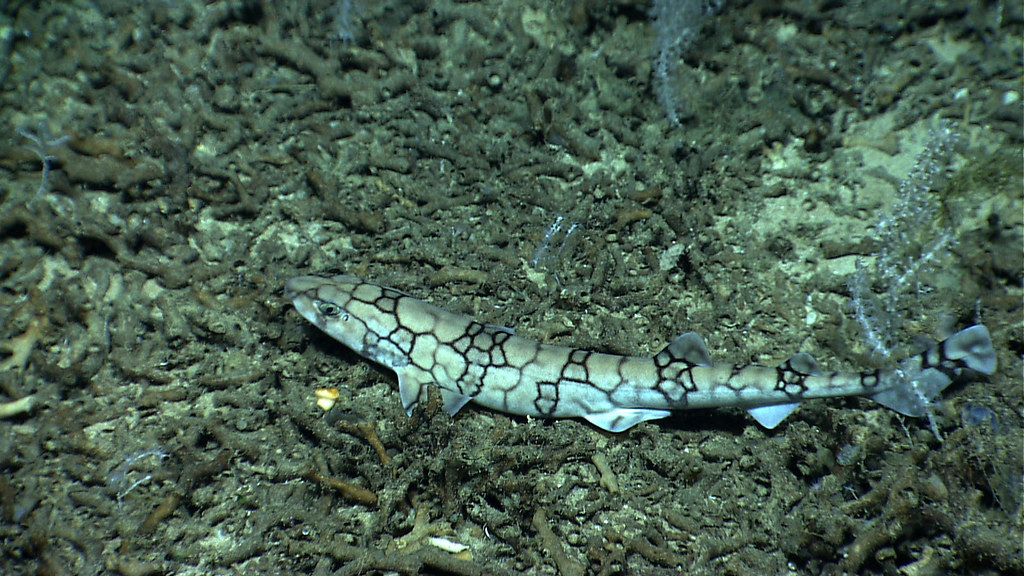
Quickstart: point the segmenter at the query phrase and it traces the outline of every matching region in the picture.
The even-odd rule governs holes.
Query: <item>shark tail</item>
[[[913,417],[919,417],[929,414],[932,401],[951,383],[974,373],[989,375],[996,370],[996,357],[987,328],[982,325],[975,325],[961,331],[938,343],[933,343],[926,349],[903,360],[897,369],[884,376],[881,385],[887,389],[869,397],[875,401],[902,414]]]

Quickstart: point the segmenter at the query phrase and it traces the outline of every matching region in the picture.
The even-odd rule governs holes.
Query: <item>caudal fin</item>
[[[958,332],[942,342],[932,344],[929,348],[902,361],[897,369],[887,376],[893,380],[885,383],[889,388],[870,397],[875,401],[904,415],[918,417],[927,414],[931,403],[950,383],[973,372],[989,375],[996,370],[996,357],[988,330],[982,325],[976,325]]]

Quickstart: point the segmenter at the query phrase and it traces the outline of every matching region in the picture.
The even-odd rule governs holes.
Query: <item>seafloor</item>
[[[933,575],[1022,574],[1024,185],[1022,157],[1022,6],[1016,1],[731,1],[692,30],[697,38],[660,84],[653,63],[657,36],[648,1],[94,1],[54,2],[0,1],[0,571],[4,574],[188,574]],[[930,421],[907,419],[863,399],[809,402],[771,432],[737,409],[692,411],[613,435],[576,420],[540,421],[469,407],[451,419],[435,399],[406,416],[392,374],[356,357],[299,317],[283,297],[283,283],[294,275],[345,271],[542,341],[620,353],[653,354],[682,331],[699,332],[717,361],[774,365],[799,352],[811,353],[825,369],[862,370],[878,366],[852,313],[850,284],[859,261],[878,302],[893,304],[903,347],[977,323],[989,326],[998,357],[997,373],[949,388]],[[922,160],[929,169],[924,197],[932,205],[904,242],[880,242],[878,222],[895,209]],[[884,292],[879,255],[916,270],[902,294]],[[954,155],[928,163],[930,135],[948,127],[955,135]],[[337,387],[341,398],[327,413],[317,407],[314,390]],[[655,89],[675,103],[679,125],[670,124]],[[951,239],[929,256],[930,237]]]

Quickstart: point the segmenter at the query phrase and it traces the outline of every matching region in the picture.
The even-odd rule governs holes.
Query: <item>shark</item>
[[[284,293],[302,317],[356,353],[395,372],[402,404],[410,416],[430,385],[439,388],[445,411],[454,416],[470,401],[491,409],[520,416],[548,418],[582,418],[598,428],[620,433],[642,422],[664,418],[678,410],[736,407],[746,410],[760,425],[773,430],[803,402],[814,399],[863,396],[908,417],[930,416],[933,401],[953,381],[994,373],[997,361],[988,330],[982,324],[970,326],[903,359],[893,366],[860,372],[824,372],[809,354],[799,353],[774,367],[713,362],[703,339],[694,332],[683,333],[652,357],[617,355],[540,342],[516,335],[513,329],[481,323],[464,315],[453,313],[398,290],[349,275],[305,275],[287,280]]]

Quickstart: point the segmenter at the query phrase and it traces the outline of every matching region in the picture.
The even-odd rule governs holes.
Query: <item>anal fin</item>
[[[767,429],[773,429],[790,414],[796,410],[800,403],[780,404],[758,407],[749,409],[748,412],[757,422]]]

